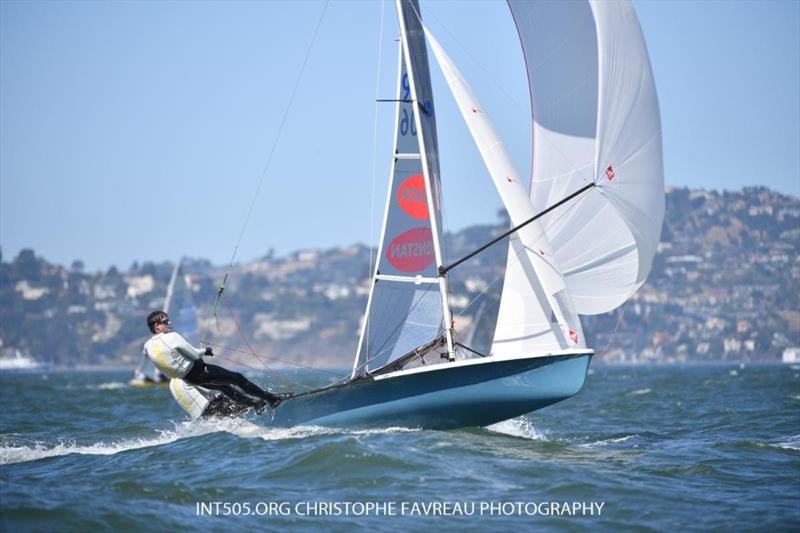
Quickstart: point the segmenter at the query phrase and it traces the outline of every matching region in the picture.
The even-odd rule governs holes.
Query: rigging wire
[[[274,356],[266,355],[262,353],[259,357],[272,360],[299,368],[314,370],[327,373],[337,377],[341,374],[333,371],[279,358]],[[209,343],[210,346],[230,352],[234,352],[238,353],[251,355],[250,351],[232,347],[218,343]],[[259,368],[247,365],[236,360],[236,364],[240,364],[249,368],[257,370],[262,370]],[[216,355],[213,357],[218,357],[222,359],[223,357]]]
[[[368,277],[370,289],[373,289],[375,270],[373,263],[374,227],[375,196],[377,165],[377,147],[379,116],[379,102],[378,98],[380,91],[380,82],[382,70],[382,61],[385,3],[380,1],[381,8],[380,17],[376,74],[375,89],[375,95],[376,99],[374,107],[373,130],[373,143],[372,166],[369,224],[370,228],[370,238],[368,251],[369,259],[369,266]],[[370,321],[366,319],[363,342],[369,345],[370,329]],[[375,259],[375,264],[379,260],[376,254]],[[365,312],[369,315],[369,307]],[[360,356],[356,353],[356,359]]]
[[[321,12],[301,66],[296,79],[277,131],[249,207],[233,251],[229,266],[219,287],[209,318],[213,316],[216,320],[216,314],[219,302],[224,290],[226,282],[233,267],[242,239],[249,224],[250,219],[267,174],[278,143],[285,125],[311,53],[315,43],[330,0],[326,0]],[[208,333],[207,330],[200,345],[206,344]]]
[[[260,358],[259,358],[242,329],[240,323],[229,302],[227,296],[223,295],[224,301],[228,310],[236,325],[238,331],[242,339],[250,352],[272,376],[277,378],[280,381],[286,382],[287,380],[279,374],[275,372]]]
[[[619,319],[618,319],[614,329],[612,332],[608,342],[599,354],[600,357],[604,356],[607,352],[613,341],[616,335],[618,329],[623,322],[624,318],[625,309],[630,301],[631,300],[627,300],[621,308],[620,313]]]
[[[486,74],[486,79],[490,80],[514,106],[520,111],[526,111],[530,108],[522,104],[508,92],[504,86],[500,82],[500,77],[497,76],[496,72],[492,72],[480,62],[458,38],[454,32],[431,10],[426,10],[426,16],[431,16],[441,26],[464,53],[474,64]],[[422,23],[420,13],[415,13]]]

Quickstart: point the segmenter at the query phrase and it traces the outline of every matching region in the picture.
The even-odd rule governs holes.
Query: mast
[[[455,358],[451,328],[452,317],[448,306],[446,277],[438,272],[444,261],[441,240],[439,166],[433,100],[424,34],[419,20],[417,0],[396,0],[401,32],[399,56],[394,147],[390,180],[375,270],[372,274],[369,298],[352,374],[354,378],[394,363],[419,347],[430,345],[433,340],[444,337],[449,359]]]
[[[438,191],[438,154],[432,165],[425,150],[431,145],[435,150],[436,130],[433,121],[433,102],[424,31],[422,24],[418,0],[396,0],[398,19],[401,31],[402,49],[405,57],[406,65],[410,65],[408,77],[412,100],[417,103],[414,116],[418,134],[419,148],[426,185],[427,200],[431,218],[431,223],[434,237],[433,241],[444,317],[446,347],[449,361],[456,360],[453,343],[452,316],[448,301],[448,291],[446,274],[439,271],[444,265],[444,259],[441,247],[441,234],[439,230],[439,198],[433,198],[433,190]],[[425,116],[431,117],[429,128],[424,127],[423,120]],[[429,141],[426,137],[429,133],[434,138]],[[412,58],[412,52],[416,52],[416,57]]]

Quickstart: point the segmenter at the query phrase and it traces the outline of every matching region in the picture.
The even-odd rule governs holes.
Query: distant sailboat
[[[167,290],[163,310],[169,314],[173,327],[177,331],[194,346],[199,345],[200,341],[199,327],[195,308],[190,288],[182,271],[180,259],[174,266]],[[141,363],[134,372],[134,377],[129,381],[129,385],[136,387],[166,386],[169,382],[169,378],[163,376],[148,358],[143,358]]]
[[[42,363],[27,355],[23,355],[19,350],[16,350],[14,355],[0,357],[0,371],[29,371],[44,370],[48,367],[46,364]]]
[[[288,398],[272,413],[274,425],[403,426],[434,428],[483,426],[527,413],[573,396],[583,385],[594,350],[587,348],[578,315],[604,313],[624,303],[644,282],[651,267],[663,220],[664,196],[658,104],[645,43],[630,3],[607,1],[541,2],[509,1],[527,63],[532,108],[533,160],[531,179],[517,172],[478,100],[447,54],[423,25],[417,0],[396,0],[401,33],[393,165],[377,263],[372,279],[365,318],[350,381]],[[490,352],[483,355],[458,341],[448,301],[448,272],[462,261],[446,264],[442,251],[441,196],[436,121],[428,62],[426,37],[514,226],[507,234],[510,243],[502,297]]]

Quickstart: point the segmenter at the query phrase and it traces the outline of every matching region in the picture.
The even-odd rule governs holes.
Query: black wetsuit
[[[238,403],[243,403],[249,406],[257,407],[258,403],[233,388],[232,384],[248,395],[257,397],[266,401],[273,406],[280,402],[280,397],[262,389],[250,381],[240,373],[231,371],[215,365],[206,364],[202,359],[198,359],[183,379],[188,383],[210,389],[219,390]]]
[[[255,407],[256,406],[239,403],[226,396],[219,396],[211,400],[201,416],[205,418],[212,417],[226,417],[237,416],[239,415],[251,407]]]

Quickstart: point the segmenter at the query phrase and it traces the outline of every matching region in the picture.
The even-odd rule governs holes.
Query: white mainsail
[[[169,314],[173,327],[177,331],[194,346],[198,346],[200,342],[200,334],[195,306],[192,298],[191,289],[181,268],[181,261],[178,261],[174,267],[165,298],[164,311]]]
[[[435,117],[426,48],[416,0],[398,0],[397,7],[401,31],[395,137],[392,172],[377,262],[353,371],[354,376],[378,369],[444,334],[447,336],[448,351],[452,351],[449,325],[450,317],[445,279],[439,275],[438,268],[442,265],[439,168]]]
[[[644,40],[633,8],[628,1],[540,1],[508,0],[525,55],[530,89],[533,129],[531,199],[538,212],[591,182],[598,186],[541,219],[574,301],[578,314],[600,314],[618,307],[643,284],[651,268],[664,216],[664,197],[660,118],[655,86]],[[511,305],[520,274],[509,267],[501,308]]]

